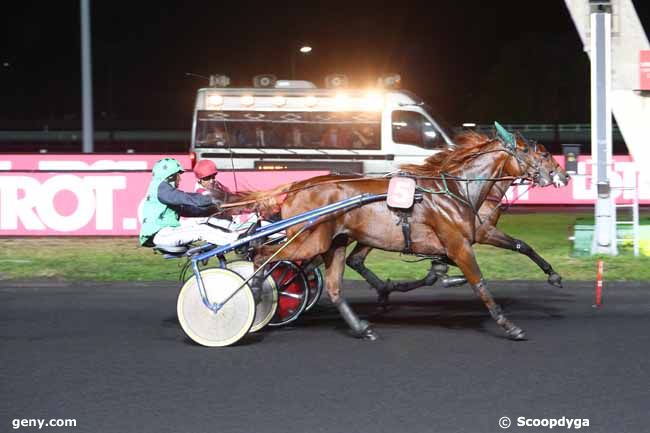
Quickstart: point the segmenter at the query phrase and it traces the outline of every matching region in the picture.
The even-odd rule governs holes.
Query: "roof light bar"
[[[212,87],[228,87],[230,83],[230,78],[225,75],[215,74],[209,76],[209,86]]]
[[[245,95],[240,98],[241,105],[248,107],[254,105],[255,102],[255,98],[251,95]]]

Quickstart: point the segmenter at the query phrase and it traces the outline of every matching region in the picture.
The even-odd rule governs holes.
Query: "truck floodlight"
[[[211,94],[207,96],[206,105],[208,109],[212,109],[221,107],[222,106],[224,101],[222,96],[218,94]]]
[[[228,87],[230,83],[230,79],[228,76],[224,75],[215,74],[209,76],[209,86],[212,87]]]
[[[286,99],[285,97],[280,95],[277,95],[272,98],[272,102],[274,106],[280,107],[285,105],[286,103]]]
[[[240,101],[242,106],[249,107],[255,104],[255,98],[251,95],[245,95],[241,97]]]
[[[401,76],[398,74],[388,74],[381,76],[378,80],[378,85],[382,87],[392,89],[399,88],[401,83]]]
[[[346,110],[350,108],[350,99],[349,97],[346,93],[340,92],[335,95],[334,102],[334,104],[336,108],[342,110]]]
[[[325,84],[327,88],[343,88],[348,87],[348,79],[346,75],[342,74],[333,74],[325,76]]]
[[[313,107],[317,105],[318,103],[318,98],[317,98],[314,96],[310,95],[310,96],[305,97],[305,105],[308,107]]]
[[[304,80],[278,80],[275,84],[275,88],[281,88],[302,89],[313,89],[317,88],[312,82]]]
[[[364,109],[368,110],[379,111],[383,109],[384,101],[383,95],[377,92],[371,91],[364,96],[362,103]]]
[[[277,76],[270,74],[265,74],[261,75],[256,75],[253,79],[253,86],[256,88],[271,88],[275,87],[277,80]]]

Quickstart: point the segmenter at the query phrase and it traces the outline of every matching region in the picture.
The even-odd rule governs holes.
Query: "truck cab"
[[[236,88],[224,86],[229,80],[222,76],[220,84],[198,90],[193,117],[191,151],[197,160],[205,158],[213,159],[219,169],[252,170],[283,170],[326,169],[342,173],[383,173],[395,170],[403,163],[420,163],[428,156],[453,144],[447,131],[435,120],[430,108],[415,94],[397,88],[398,75],[381,78],[375,88],[349,88],[344,76],[326,79],[326,88],[319,88],[309,81],[276,80],[273,76],[257,76],[252,87]]]

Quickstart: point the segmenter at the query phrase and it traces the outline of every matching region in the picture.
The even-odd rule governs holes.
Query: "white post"
[[[604,1],[591,5],[591,36],[590,40],[591,60],[591,141],[592,157],[594,161],[595,179],[597,183],[597,196],[595,210],[595,223],[594,239],[592,245],[592,254],[602,254],[617,255],[616,224],[616,209],[613,202],[608,174],[612,163],[612,119],[610,95],[611,91],[611,5]]]
[[[92,90],[91,50],[90,11],[90,0],[81,0],[81,49],[82,83],[82,146],[83,153],[92,153],[94,150],[94,141]]]

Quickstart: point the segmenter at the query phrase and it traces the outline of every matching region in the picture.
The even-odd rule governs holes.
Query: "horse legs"
[[[551,265],[545,260],[531,247],[523,241],[513,238],[493,226],[479,240],[480,243],[494,246],[505,249],[516,251],[527,256],[545,272],[548,276],[548,283],[557,287],[562,287],[562,279],[560,275],[554,271]]]
[[[390,293],[397,290],[404,292],[412,290],[425,285],[433,285],[438,278],[433,272],[433,268],[424,279],[417,281],[405,283],[393,283],[390,279],[383,281],[373,272],[365,266],[364,262],[372,247],[357,243],[351,254],[347,258],[346,263],[357,272],[376,290],[378,297],[378,302],[383,305],[387,304]]]
[[[258,247],[253,261],[256,269],[263,265],[271,256],[275,254],[273,261],[275,262],[285,260],[291,261],[308,260],[318,256],[328,250],[332,244],[330,232],[325,225],[317,227],[302,234],[292,242],[286,244],[262,246]],[[260,291],[265,278],[264,269],[254,275],[249,284],[256,297],[256,292]]]
[[[348,257],[346,261],[347,265],[349,266],[362,276],[378,293],[382,293],[386,291],[388,283],[383,281],[372,271],[364,265],[365,260],[367,256],[372,249],[372,247],[357,242],[353,250]]]
[[[495,302],[482,277],[481,272],[470,244],[466,239],[462,242],[458,242],[450,247],[448,247],[448,254],[462,270],[477,296],[483,301],[491,316],[496,322],[500,326],[504,329],[507,337],[514,340],[521,340],[525,339],[525,332],[508,319],[507,319],[500,306]]]
[[[375,340],[379,337],[373,330],[368,322],[360,320],[343,297],[341,292],[342,278],[345,267],[345,263],[346,243],[338,244],[335,242],[331,249],[323,255],[326,269],[326,279],[325,277],[327,291],[330,298],[349,327],[355,337],[370,340]]]
[[[378,296],[378,302],[383,305],[388,304],[390,293],[395,291],[402,292],[407,292],[425,286],[433,286],[440,277],[444,287],[449,287],[461,285],[467,282],[465,278],[461,276],[454,276],[450,277],[447,275],[448,267],[443,261],[431,260],[431,267],[426,276],[422,279],[410,282],[393,282],[389,279],[383,281],[371,270],[364,265],[365,259],[372,249],[372,247],[357,243],[355,247],[346,260],[347,265],[349,266],[362,276],[376,291]]]

